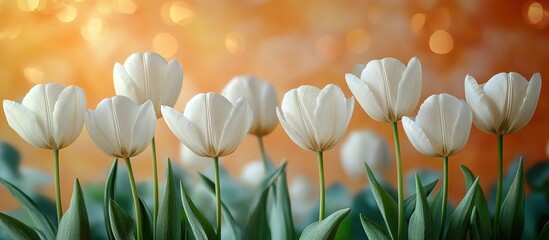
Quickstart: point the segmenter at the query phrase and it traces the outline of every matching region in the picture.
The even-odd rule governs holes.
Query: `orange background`
[[[423,89],[421,102],[431,94],[446,92],[464,99],[463,81],[466,74],[471,74],[480,82],[485,82],[495,73],[514,71],[522,74],[528,79],[536,72],[540,72],[543,79],[549,77],[549,3],[526,1],[447,1],[431,0],[409,1],[400,0],[380,1],[343,0],[339,1],[251,0],[216,1],[208,0],[164,1],[125,0],[56,0],[0,0],[0,99],[20,99],[34,84],[49,82],[80,86],[86,91],[88,108],[94,108],[99,101],[115,94],[112,79],[112,70],[115,62],[123,62],[132,52],[155,51],[169,59],[176,58],[184,65],[183,89],[175,108],[182,110],[189,99],[199,92],[220,91],[231,77],[242,74],[253,74],[274,84],[279,94],[279,102],[286,91],[304,84],[322,87],[329,83],[337,84],[350,97],[343,75],[352,71],[355,64],[386,57],[395,57],[406,63],[414,55],[420,59],[423,70]],[[71,193],[72,180],[76,177],[85,182],[103,182],[111,160],[95,148],[87,133],[84,129],[79,139],[61,152],[62,193],[66,209]],[[465,164],[482,177],[483,187],[496,182],[496,136],[484,134],[473,126],[470,139],[464,149],[450,160],[450,189],[454,201],[465,193],[459,166]],[[507,164],[515,155],[524,154],[526,168],[545,158],[548,137],[549,85],[544,80],[537,109],[529,125],[520,131],[505,137],[505,158]],[[289,139],[279,125],[265,140],[268,152],[276,162],[289,158],[289,178],[304,174],[317,184],[316,155],[302,150]],[[0,139],[13,145],[22,152],[22,164],[53,173],[52,152],[34,148],[22,140],[7,124],[4,115],[0,113]],[[160,168],[162,174],[168,158],[179,159],[179,142],[160,118],[156,132]],[[244,164],[260,157],[255,138],[249,135],[237,151],[221,163],[237,178]],[[340,144],[325,154],[327,184],[342,181],[354,191],[366,183],[365,179],[351,180],[344,174],[339,161]],[[441,169],[443,162],[420,155],[411,145],[400,128],[405,172],[420,167]],[[392,144],[390,125],[372,121],[357,103],[348,131],[370,128],[383,136]],[[139,181],[151,179],[149,149],[132,161]],[[0,189],[0,211],[17,206],[5,190]],[[386,178],[395,182],[394,166]],[[43,191],[53,197],[53,187]]]

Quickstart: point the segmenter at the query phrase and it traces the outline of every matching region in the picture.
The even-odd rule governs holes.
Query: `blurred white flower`
[[[263,162],[259,160],[255,160],[248,163],[244,166],[241,172],[240,178],[243,183],[250,188],[253,189],[262,181],[265,176],[265,169],[263,165]]]
[[[157,119],[161,117],[160,105],[173,106],[179,97],[182,86],[183,72],[181,64],[176,59],[168,62],[159,54],[152,52],[145,53],[135,53],[130,55],[123,64],[116,63],[113,72],[114,84],[117,95],[122,95],[128,97],[135,102],[139,104],[143,104],[148,100],[152,101]]]
[[[350,177],[357,178],[366,174],[364,166],[365,161],[374,172],[382,172],[389,168],[391,164],[391,158],[388,145],[385,139],[370,130],[364,130],[362,131],[354,131],[349,135],[347,139],[343,144],[340,152],[342,165],[344,170]]]
[[[241,98],[233,105],[224,96],[214,93],[202,93],[193,97],[187,104],[184,112],[179,112],[171,107],[167,106],[162,106],[162,114],[168,126],[181,142],[197,155],[204,157],[220,157],[228,155],[235,151],[240,144],[250,128],[253,120],[253,114],[250,112],[245,100]]]
[[[289,192],[292,205],[292,215],[295,222],[299,224],[301,222],[308,219],[311,214],[311,211],[316,207],[314,203],[315,199],[315,194],[313,190],[314,188],[312,184],[308,178],[304,176],[296,176],[290,183],[289,188]]]
[[[182,143],[180,143],[180,154],[182,163],[185,168],[193,171],[203,173],[208,170],[213,168],[213,162],[210,158],[198,156],[188,148]]]
[[[359,103],[369,116],[377,121],[384,122],[396,122],[409,113],[414,110],[418,103],[421,95],[422,79],[421,65],[418,59],[414,57],[409,62],[407,67],[398,60],[393,58],[386,58],[379,60],[372,60],[366,65],[358,65],[355,69],[355,75],[346,73],[345,77],[349,88]]]
[[[484,132],[499,135],[506,135],[521,129],[529,122],[535,110],[539,97],[541,89],[541,77],[539,73],[534,74],[529,83],[524,77],[519,74],[514,72],[508,73],[499,73],[492,77],[489,81],[484,84],[479,85],[475,79],[468,74],[465,79],[465,91],[466,99],[473,112],[473,120],[476,126]]]
[[[86,114],[86,126],[90,136],[97,147],[106,154],[113,157],[124,158],[134,157],[144,151],[153,138],[156,124],[156,119],[152,103],[150,99],[140,106],[125,96],[116,96],[111,98],[107,98],[103,100],[97,105],[96,110],[89,109]]]
[[[441,94],[439,95],[433,95],[426,99],[420,107],[418,114],[414,119],[407,117],[402,118],[403,127],[409,140],[416,149],[427,156],[438,157],[448,157],[460,151],[464,146],[468,140],[472,123],[472,113],[466,102],[448,94]]]
[[[257,78],[252,76],[237,76],[232,79],[225,87],[222,93],[226,98],[234,104],[241,97],[245,98],[253,113],[254,118],[252,126],[250,129],[249,133],[258,136],[267,135],[275,129],[278,123],[275,110],[278,99],[276,91],[273,85],[267,82],[263,82]]]
[[[3,100],[3,106],[7,121],[10,127],[16,131],[26,142],[36,147],[53,150],[57,149],[61,149],[73,143],[78,137],[82,130],[84,122],[84,116],[86,109],[86,100],[84,92],[81,88],[74,86],[66,87],[53,83],[35,85],[25,96],[20,102],[8,100]]]
[[[300,87],[289,91],[285,94],[280,108],[277,107],[277,115],[283,127],[290,138],[303,149],[318,152],[329,150],[338,142],[345,132],[347,128],[353,112],[354,102],[354,97],[346,99],[343,93],[339,87],[333,84],[329,84],[321,90],[315,87],[306,85]]]

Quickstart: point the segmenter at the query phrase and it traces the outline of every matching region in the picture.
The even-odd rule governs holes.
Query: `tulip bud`
[[[390,154],[388,145],[384,138],[369,130],[363,131],[353,131],[349,136],[342,146],[340,154],[341,154],[341,160],[343,168],[350,177],[356,178],[365,175],[364,164],[366,162],[374,172],[382,172],[389,168],[391,164]]]

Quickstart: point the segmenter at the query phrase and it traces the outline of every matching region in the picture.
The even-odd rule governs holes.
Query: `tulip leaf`
[[[4,214],[0,212],[0,225],[11,239],[16,240],[41,240],[37,232],[20,221],[8,215]]]
[[[368,238],[368,239],[383,240],[387,240],[391,239],[386,231],[375,222],[361,214],[360,215],[360,219],[364,230]]]
[[[476,223],[480,225],[478,228],[482,229],[480,233],[482,239],[488,239],[491,237],[492,229],[490,215],[487,202],[484,195],[482,188],[479,186],[477,190],[474,203],[477,213],[478,222]],[[461,169],[465,177],[467,190],[471,187],[475,179],[474,175],[471,170],[462,164]]]
[[[73,239],[75,240],[80,239],[82,240],[91,239],[91,235],[89,221],[84,199],[81,187],[78,179],[76,179],[74,185],[73,194],[71,200],[70,206],[66,213],[62,217],[57,234],[57,239]]]
[[[105,188],[103,203],[105,225],[107,233],[109,240],[113,240],[115,238],[114,237],[110,222],[109,205],[111,200],[114,199],[115,183],[116,182],[117,164],[118,159],[115,159],[112,164],[106,181]]]
[[[502,204],[501,211],[499,218],[500,219],[499,233],[499,238],[504,239],[519,239],[522,235],[524,224],[525,193],[523,171],[523,162],[520,158],[518,168],[514,179]]]
[[[160,206],[156,226],[156,239],[181,239],[181,222],[179,213],[181,210],[181,202],[180,195],[177,191],[175,180],[173,176],[172,166],[170,160],[168,160],[168,170],[165,190],[164,197]]]
[[[383,187],[379,184],[371,170],[367,164],[365,164],[366,169],[369,183],[371,187],[373,194],[379,209],[384,219],[387,228],[392,239],[397,239],[398,223],[398,214],[397,205],[395,201]]]
[[[408,234],[409,239],[416,240],[431,239],[432,218],[428,202],[420,179],[418,174],[416,174],[416,203],[414,213],[412,214],[408,228],[409,229]]]
[[[469,229],[470,237],[473,240],[477,240],[490,239],[491,237],[490,232],[485,230],[482,225],[481,222],[481,216],[479,216],[479,212],[477,207],[475,206],[472,211],[471,216]]]
[[[265,239],[266,236],[271,237],[269,226],[267,212],[267,204],[269,189],[280,175],[284,172],[286,168],[287,162],[284,162],[277,168],[268,176],[261,181],[258,185],[254,193],[254,196],[251,202],[251,206],[250,213],[248,217],[248,221],[245,233],[245,239]]]
[[[415,210],[417,198],[417,191],[409,197],[404,200],[404,204],[405,218],[407,220],[409,220]],[[423,185],[423,190],[427,198],[428,197],[438,182],[438,179],[437,179],[426,185]]]
[[[110,223],[113,235],[116,240],[126,240],[135,239],[133,231],[134,229],[133,221],[129,214],[128,214],[113,200],[109,200],[109,207]]]
[[[139,197],[140,209],[142,217],[142,227],[143,235],[144,239],[153,239],[153,229],[152,216],[144,201],[141,197]]]
[[[546,222],[540,233],[538,237],[539,240],[542,240],[549,239],[549,221],[547,222]]]
[[[431,239],[440,239],[440,237],[444,232],[444,228],[446,225],[447,220],[448,216],[442,223],[440,220],[442,216],[442,207],[441,209],[443,194],[442,188],[440,189],[439,189],[437,193],[430,203],[429,205],[431,210],[432,219],[433,219],[432,223],[433,225],[432,230],[432,234],[433,238]]]
[[[450,220],[448,227],[448,231],[445,239],[465,239],[468,231],[469,223],[470,225],[471,214],[474,204],[475,197],[479,181],[478,176],[469,189],[465,196],[456,208],[452,214]]]
[[[203,215],[196,207],[188,195],[183,186],[180,182],[180,190],[184,213],[190,227],[196,240],[200,240],[217,239],[217,235],[211,225],[208,221]]]
[[[277,183],[273,185],[274,191],[276,193],[274,197],[275,198],[271,213],[270,220],[271,238],[274,240],[291,240],[295,239],[295,235],[293,221],[291,211],[291,204],[288,189],[287,183],[286,172],[283,172],[279,179]]]
[[[323,240],[334,239],[337,232],[340,224],[350,212],[350,208],[346,208],[337,211],[327,217],[321,221],[313,223],[305,228],[299,239],[308,240]]]
[[[13,197],[15,197],[22,207],[26,209],[38,229],[44,236],[48,240],[53,240],[57,238],[55,233],[57,230],[56,226],[52,223],[51,219],[46,216],[37,206],[34,201],[30,198],[18,188],[4,179],[0,178],[0,183],[10,192]]]

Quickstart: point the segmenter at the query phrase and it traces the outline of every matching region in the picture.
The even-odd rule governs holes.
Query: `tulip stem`
[[[125,157],[125,162],[127,169],[129,179],[133,198],[135,217],[137,229],[137,240],[141,240],[143,239],[142,230],[142,221],[140,207],[139,198],[135,182],[134,176],[129,157],[127,157],[126,159]]]
[[[215,174],[215,183],[216,203],[216,217],[217,229],[216,231],[217,235],[217,239],[221,239],[221,195],[220,188],[219,159],[218,157],[214,157],[213,160],[214,160]]]
[[[320,197],[319,216],[319,221],[323,220],[325,215],[325,185],[324,170],[323,157],[323,153],[324,152],[321,151],[317,152],[317,156],[319,169],[319,182],[320,188],[319,186],[320,193]]]
[[[156,147],[155,138],[153,137],[151,141],[152,156],[153,174],[153,203],[154,207],[153,214],[153,238],[156,238],[156,226],[159,207],[158,188],[158,181],[157,166]]]
[[[441,240],[443,238],[445,225],[447,204],[448,192],[448,157],[444,157],[443,160],[444,164],[443,165],[443,199],[441,205],[441,223],[442,229],[440,237]]]
[[[496,202],[496,206],[494,218],[494,222],[493,229],[494,233],[498,233],[499,223],[499,217],[501,208],[502,200],[502,193],[503,171],[503,135],[498,135],[498,178],[497,185]]]
[[[61,222],[62,216],[63,215],[62,210],[62,204],[60,188],[59,166],[59,149],[55,149],[53,150],[54,154],[54,167],[55,183],[56,203],[56,208],[58,224]]]
[[[397,168],[398,196],[398,235],[397,239],[403,239],[404,217],[403,193],[403,186],[402,165],[400,147],[397,122],[392,122],[392,127],[395,147],[396,157]]]
[[[272,169],[272,165],[269,159],[265,149],[262,136],[259,136],[257,137],[261,154],[263,162],[264,168],[266,174]]]

